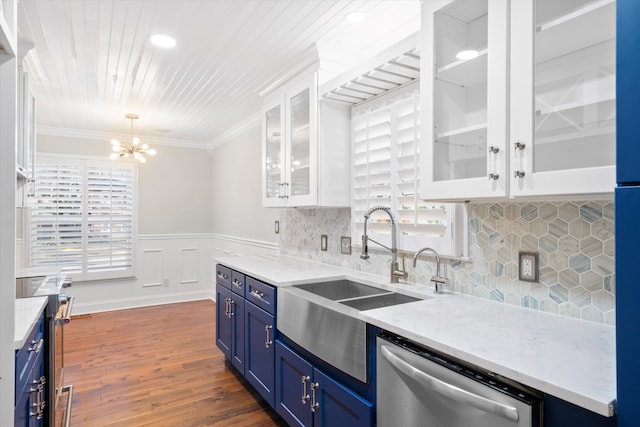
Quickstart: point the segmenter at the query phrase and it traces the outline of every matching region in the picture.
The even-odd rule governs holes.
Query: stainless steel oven
[[[48,301],[45,311],[45,334],[48,348],[45,363],[45,376],[47,380],[47,385],[44,426],[52,426],[69,425],[73,386],[64,385],[63,373],[64,361],[64,325],[69,322],[74,299],[61,293],[62,288],[70,286],[72,282],[63,274],[56,274],[52,275],[24,275],[16,279],[16,298],[23,298],[43,296],[47,297]],[[64,404],[61,404],[61,394],[68,391],[68,397]]]
[[[485,371],[449,359],[404,339],[388,334],[377,337],[377,408],[378,426],[429,427],[541,427],[542,404],[539,393]]]

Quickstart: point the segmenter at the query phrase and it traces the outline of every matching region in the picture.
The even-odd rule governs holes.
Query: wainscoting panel
[[[181,256],[181,278],[180,283],[182,284],[191,283],[199,282],[198,275],[199,270],[198,265],[199,253],[198,248],[180,248]]]
[[[142,287],[162,286],[163,274],[163,249],[147,249],[143,251],[142,263],[143,277]]]

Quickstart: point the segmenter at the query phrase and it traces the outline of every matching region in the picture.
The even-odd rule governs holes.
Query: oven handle
[[[483,411],[505,418],[514,422],[518,422],[519,414],[516,408],[499,403],[473,393],[442,381],[412,366],[404,360],[400,356],[395,349],[382,345],[381,350],[382,355],[396,368],[406,375],[424,385],[446,397],[450,398],[456,401],[467,404]]]
[[[71,296],[72,297],[69,297],[65,305],[66,306],[61,316],[60,317],[55,319],[55,323],[58,324],[66,324],[70,322],[71,313],[73,308],[73,304],[75,300],[75,297]]]
[[[66,409],[63,423],[64,427],[68,427],[70,426],[71,414],[72,403],[74,387],[73,385],[68,385],[63,387],[62,392],[68,392]]]

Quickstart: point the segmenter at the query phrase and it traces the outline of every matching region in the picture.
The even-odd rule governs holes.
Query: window
[[[117,163],[99,160],[78,160],[52,156],[39,159],[36,170],[35,193],[30,225],[30,263],[32,267],[50,267],[63,268],[76,281],[129,277],[134,276],[133,261],[135,234],[135,164]]]
[[[441,255],[458,257],[465,254],[464,236],[466,232],[463,205],[424,201],[419,193],[420,117],[419,87],[414,83],[378,99],[352,107],[352,228],[352,240],[359,243],[364,230],[364,216],[373,206],[382,206],[390,209],[397,224],[398,238],[397,243],[399,250],[414,251],[427,246],[436,249]],[[375,240],[389,246],[391,242],[389,217],[382,212],[373,212],[368,222],[368,233]]]

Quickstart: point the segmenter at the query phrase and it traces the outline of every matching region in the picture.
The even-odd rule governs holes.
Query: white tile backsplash
[[[454,291],[505,303],[611,325],[615,324],[614,211],[614,201],[586,201],[578,202],[469,203],[469,258],[442,260],[447,267],[451,287]],[[322,208],[318,209],[282,209],[280,216],[280,251],[284,254],[384,276],[389,274],[390,253],[370,244],[370,259],[361,260],[359,248],[353,247],[351,256],[340,252],[340,237],[350,235],[350,208]],[[540,283],[531,283],[518,280],[518,251],[535,251],[539,254]],[[419,259],[416,268],[411,267],[411,254],[402,254],[405,258],[410,283],[427,283],[435,271],[434,258]],[[328,251],[320,251],[320,237],[323,233],[328,235]]]

